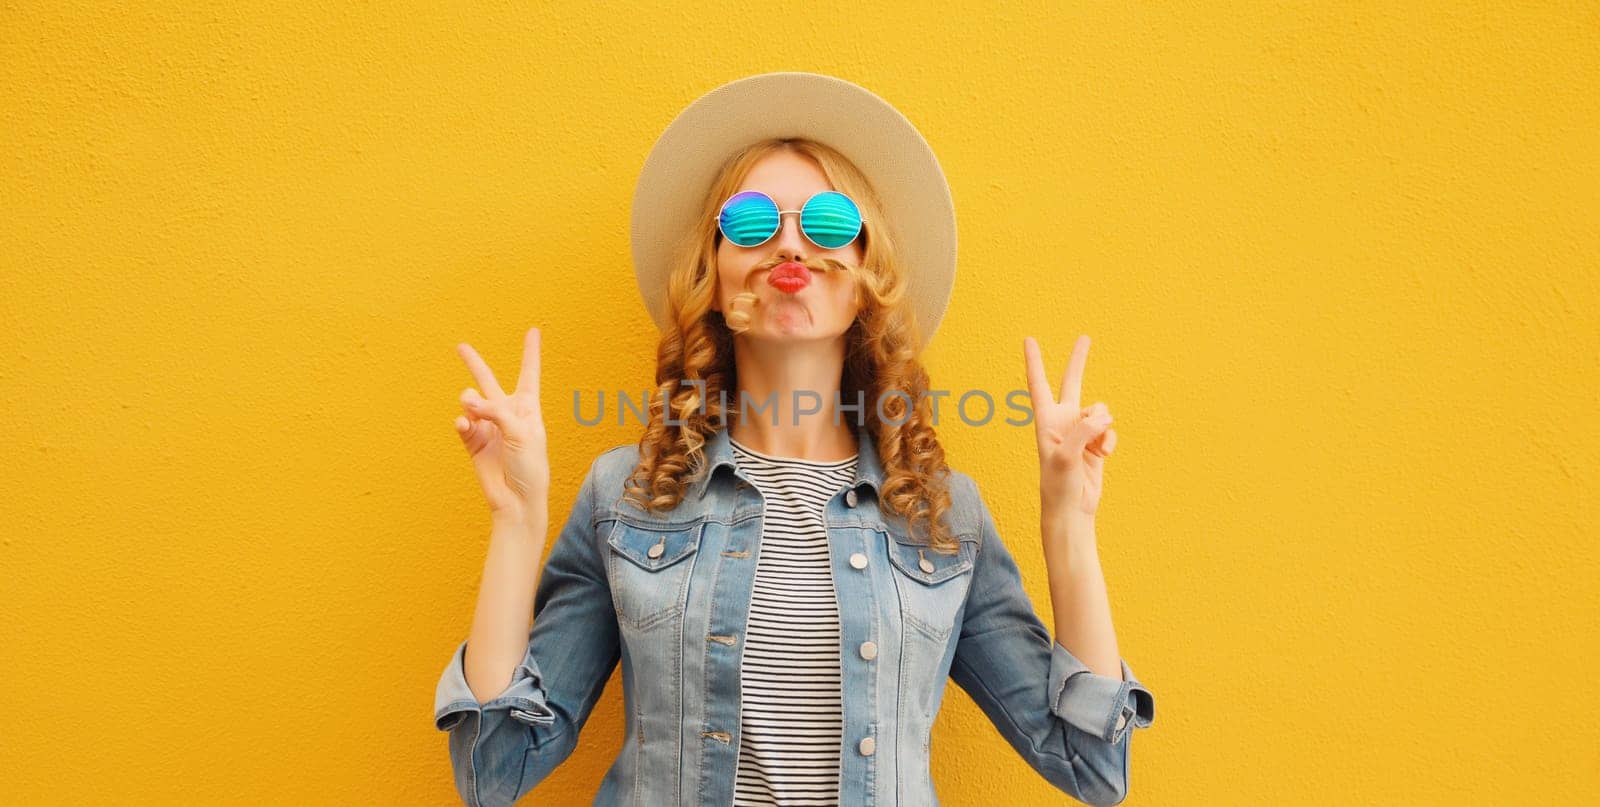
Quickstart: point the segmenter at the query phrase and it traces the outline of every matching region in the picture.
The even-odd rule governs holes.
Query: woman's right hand
[[[471,346],[462,342],[456,347],[477,382],[477,388],[468,387],[459,395],[464,415],[456,417],[455,428],[471,458],[494,520],[524,521],[531,517],[543,517],[547,511],[550,476],[546,436],[540,402],[540,333],[536,327],[526,332],[521,372],[514,392],[504,392],[489,367]]]

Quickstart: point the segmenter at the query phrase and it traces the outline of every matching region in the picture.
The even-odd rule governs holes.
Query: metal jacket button
[[[845,493],[845,502],[848,507],[855,507],[858,501],[856,491],[852,488]]]
[[[650,547],[647,553],[648,557],[652,559],[658,558],[664,553],[666,537],[662,534],[658,543]]]
[[[875,737],[868,736],[860,741],[858,748],[861,754],[865,756],[871,756],[875,751]]]
[[[860,656],[864,659],[870,660],[876,657],[877,653],[877,647],[875,643],[871,641],[865,641],[859,647]]]
[[[850,556],[849,561],[850,565],[856,569],[864,569],[868,564],[868,559],[863,553],[855,553]]]
[[[935,567],[923,554],[923,550],[919,549],[919,568],[925,573],[931,574],[935,571]]]

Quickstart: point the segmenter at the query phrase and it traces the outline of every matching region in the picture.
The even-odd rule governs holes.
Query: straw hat
[[[695,227],[702,200],[718,169],[733,153],[757,141],[772,137],[805,137],[825,143],[842,153],[866,176],[885,207],[900,255],[909,272],[908,294],[926,345],[945,312],[953,283],[956,259],[956,229],[950,189],[931,147],[911,122],[887,102],[859,85],[831,76],[804,72],[771,72],[738,79],[709,91],[682,110],[657,139],[642,168],[633,197],[630,238],[634,268],[641,296],[658,327],[667,327],[666,296],[670,266],[676,245]],[[867,230],[884,227],[881,222],[866,222]]]

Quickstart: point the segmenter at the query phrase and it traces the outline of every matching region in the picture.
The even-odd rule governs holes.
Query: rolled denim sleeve
[[[471,691],[464,676],[464,657],[466,645],[464,640],[456,650],[436,689],[435,708],[435,727],[440,730],[450,730],[470,713],[505,710],[511,718],[530,725],[553,725],[555,717],[547,702],[547,695],[541,684],[541,676],[530,647],[519,664],[507,689],[493,699],[480,705]]]
[[[1154,697],[1134,675],[1126,660],[1120,660],[1121,680],[1093,672],[1057,641],[1052,641],[1050,677],[1051,711],[1074,726],[1109,743],[1118,743],[1134,728],[1147,728],[1152,724],[1154,715]]]
[[[992,721],[1000,733],[1026,762],[1052,784],[1083,803],[1114,806],[1124,800],[1129,789],[1129,754],[1133,729],[1150,727],[1154,716],[1154,696],[1134,676],[1125,660],[1121,661],[1121,680],[1095,673],[1051,637],[1023,587],[1018,566],[996,530],[993,519],[969,477],[957,473],[952,493],[968,496],[979,514],[980,539],[950,674]]]
[[[505,690],[480,705],[463,675],[466,640],[457,646],[437,685],[434,704],[434,726],[449,733],[449,753],[457,791],[467,806],[513,805],[564,761],[576,746],[577,737],[620,659],[619,634],[603,558],[596,543],[593,525],[599,458],[584,479],[566,523],[556,537],[539,578],[527,648]]]

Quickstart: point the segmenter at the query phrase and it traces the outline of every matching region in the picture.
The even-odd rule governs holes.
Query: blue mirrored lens
[[[719,225],[725,238],[742,247],[757,246],[770,238],[778,231],[780,218],[776,204],[768,196],[756,191],[745,191],[734,195],[725,203],[719,217]]]
[[[863,226],[858,206],[847,195],[834,191],[824,191],[811,198],[801,212],[800,224],[805,235],[818,245],[828,249],[835,249],[845,246],[855,239]]]

